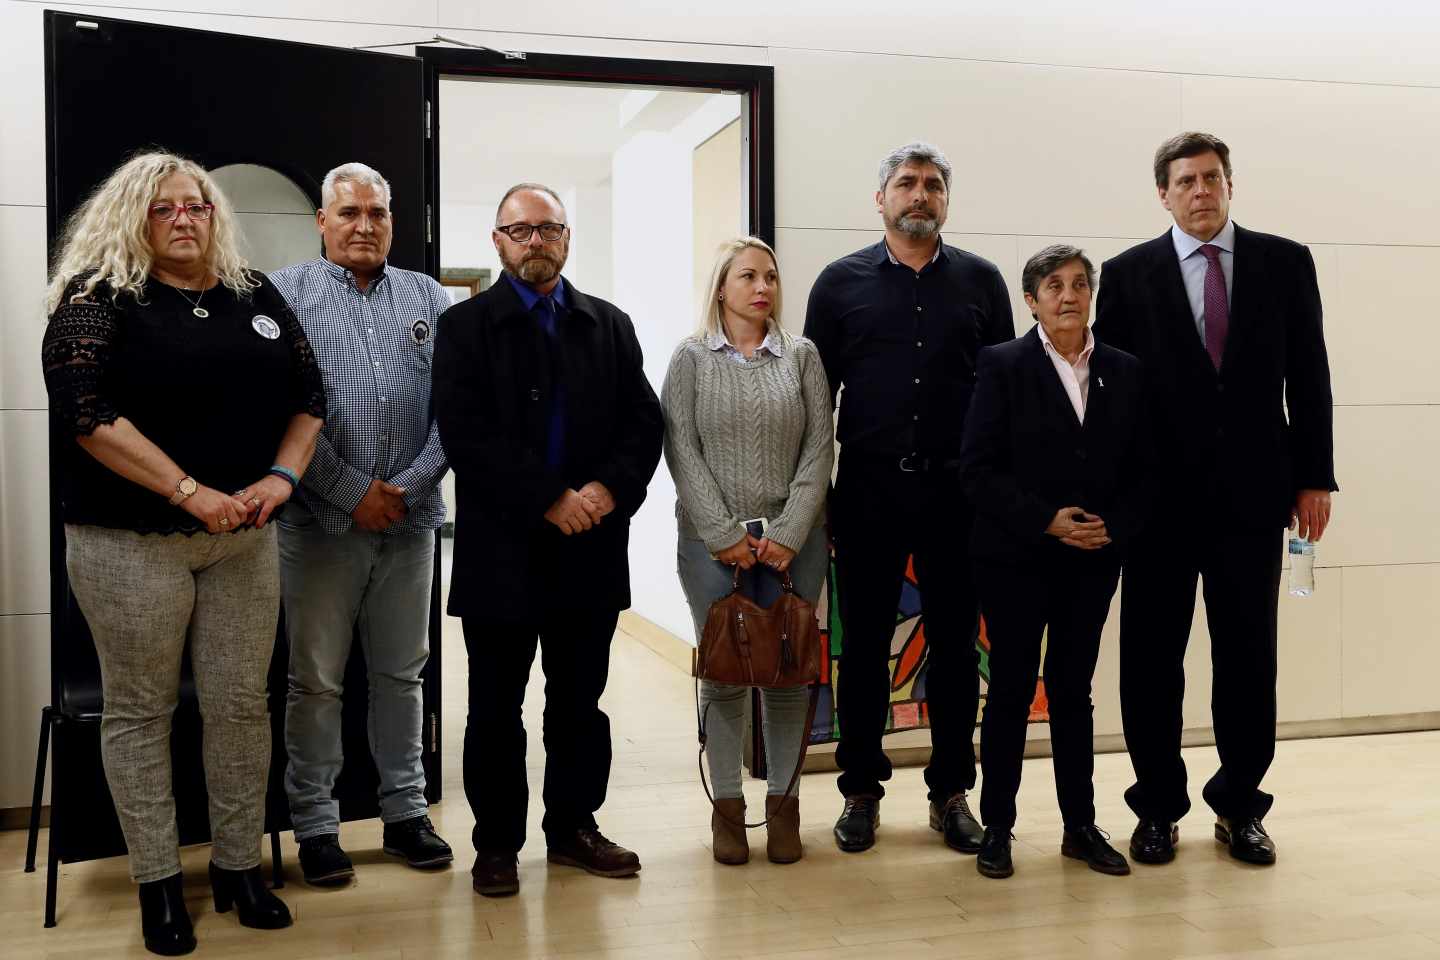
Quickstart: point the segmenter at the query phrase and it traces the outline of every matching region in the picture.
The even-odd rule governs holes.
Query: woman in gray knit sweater
[[[752,237],[729,241],[718,253],[699,330],[681,342],[672,356],[661,396],[666,420],[665,456],[677,489],[678,571],[699,639],[711,604],[730,590],[734,566],[742,568],[741,590],[768,607],[779,596],[780,574],[789,570],[797,593],[813,602],[817,597],[829,563],[822,513],[834,456],[831,399],[819,352],[809,340],[789,336],[780,325],[781,289],[775,252],[763,241]],[[716,806],[712,821],[714,859],[722,863],[745,863],[749,854],[744,828],[745,802],[741,789],[741,738],[747,687],[702,682],[700,692]],[[771,861],[784,864],[800,859],[798,796],[784,797],[801,746],[809,694],[805,688],[761,691],[769,779],[765,814],[769,819],[767,854]],[[747,531],[746,522],[763,519],[763,533]]]

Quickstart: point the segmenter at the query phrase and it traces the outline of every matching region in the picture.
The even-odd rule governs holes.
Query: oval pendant
[[[196,317],[204,319],[209,317],[209,311],[199,307],[192,308],[192,312]]]

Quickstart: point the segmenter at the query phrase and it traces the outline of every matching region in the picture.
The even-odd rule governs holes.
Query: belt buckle
[[[914,473],[919,471],[919,467],[911,464],[916,458],[914,454],[902,457],[899,461],[899,468],[901,472],[910,473]]]

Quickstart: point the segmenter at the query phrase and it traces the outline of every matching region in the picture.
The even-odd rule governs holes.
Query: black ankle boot
[[[153,953],[166,956],[177,956],[187,954],[195,950],[196,944],[191,920],[183,900],[181,873],[160,880],[138,884],[139,898],[141,909],[142,929],[146,949]]]
[[[285,904],[266,887],[258,866],[243,870],[235,871],[219,868],[213,862],[208,866],[216,912],[224,914],[235,906],[241,926],[259,929],[279,929],[291,926],[292,918]]]

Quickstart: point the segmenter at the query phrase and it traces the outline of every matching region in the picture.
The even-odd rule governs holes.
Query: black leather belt
[[[899,457],[864,454],[852,454],[847,457],[842,450],[842,465],[845,460],[860,461],[869,469],[878,470],[897,469],[903,473],[950,473],[957,472],[961,463],[960,459],[924,456],[916,454]]]

